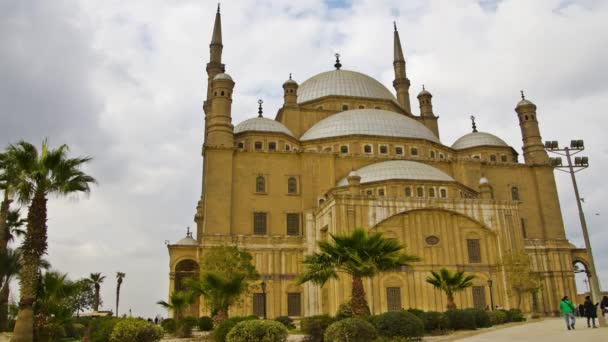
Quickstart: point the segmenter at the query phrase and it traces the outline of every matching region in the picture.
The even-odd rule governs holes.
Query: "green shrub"
[[[66,332],[64,326],[60,324],[54,322],[50,322],[43,326],[38,329],[35,328],[34,334],[38,337],[35,339],[43,342],[48,341],[56,341],[66,337]]]
[[[293,319],[287,316],[280,316],[273,319],[276,321],[283,324],[287,329],[292,330],[296,328],[294,324],[293,323]]]
[[[457,330],[476,330],[475,316],[471,311],[455,309],[456,310],[448,310],[445,314],[448,320],[449,325],[450,329]]]
[[[488,312],[482,309],[473,308],[469,308],[464,310],[471,312],[473,315],[475,320],[475,324],[476,328],[483,328],[490,327],[492,326]]]
[[[407,311],[395,311],[393,312],[389,312],[379,315],[375,321],[377,330],[380,335],[388,337],[402,337],[413,338],[422,336],[424,333],[424,325],[422,320],[415,315]]]
[[[324,333],[329,326],[337,320],[328,315],[317,315],[315,316],[306,317],[301,320],[301,329],[304,334],[309,335],[306,337],[306,341],[311,342],[322,342],[324,337]]]
[[[336,322],[330,325],[325,332],[324,337],[324,342],[368,342],[374,339],[378,336],[376,330],[373,325],[363,319],[355,317],[356,318],[347,318]]]
[[[111,317],[98,317],[98,318],[91,320],[90,326],[91,328],[91,342],[105,342],[109,341],[110,336],[115,325],[123,319]]]
[[[344,302],[340,304],[336,313],[335,318],[338,320],[353,317],[354,315],[350,301],[346,302]]]
[[[423,310],[411,308],[406,311],[414,315],[423,321],[425,320],[425,316],[426,314]]]
[[[499,310],[494,310],[496,311],[492,311],[488,312],[489,317],[492,325],[496,325],[503,324],[507,322],[507,315],[505,311]]]
[[[166,318],[168,319],[164,319],[161,323],[161,325],[165,332],[172,334],[175,333],[176,328],[176,324],[175,320],[171,318]]]
[[[527,320],[520,309],[511,309],[507,311],[506,311],[509,323],[510,322],[522,322]]]
[[[120,321],[115,325],[109,339],[110,342],[151,342],[160,341],[163,335],[162,328],[152,323],[136,318],[128,318]]]
[[[181,320],[183,324],[186,324],[192,327],[194,327],[198,325],[198,319],[194,317],[190,316],[188,316],[181,319]]]
[[[441,312],[430,311],[425,313],[423,322],[424,326],[426,332],[430,333],[435,332],[443,332],[449,328],[449,323],[447,318],[445,314]]]
[[[288,333],[287,328],[280,322],[269,320],[249,320],[237,323],[229,332],[226,339],[227,342],[249,342],[253,341],[268,342],[282,342],[286,341]]]
[[[80,323],[69,323],[64,326],[66,336],[71,338],[80,339],[84,336],[85,330],[86,329],[85,325],[84,325]]]
[[[236,317],[229,318],[220,323],[215,329],[213,333],[214,340],[217,342],[226,342],[226,338],[231,329],[239,322],[253,320],[257,320],[258,318],[254,316],[250,316],[246,317],[234,316]]]
[[[213,328],[213,321],[211,317],[205,316],[203,316],[198,319],[198,327],[200,331],[211,331]]]

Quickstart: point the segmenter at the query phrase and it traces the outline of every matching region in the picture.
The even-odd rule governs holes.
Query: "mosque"
[[[258,116],[239,123],[232,123],[231,109],[235,82],[222,63],[221,15],[217,9],[207,65],[208,89],[204,103],[205,123],[203,148],[202,192],[195,214],[196,232],[169,246],[170,262],[170,292],[181,289],[184,278],[198,274],[201,255],[214,246],[234,245],[251,253],[264,285],[256,288],[240,306],[231,308],[230,315],[289,316],[296,318],[318,314],[334,314],[340,304],[348,300],[351,292],[349,279],[331,280],[322,287],[312,284],[297,285],[296,278],[303,271],[302,258],[315,251],[317,242],[331,239],[330,234],[346,234],[359,227],[382,233],[405,244],[408,252],[422,258],[419,263],[363,281],[372,313],[411,308],[441,311],[446,307],[446,296],[424,281],[431,271],[446,267],[476,275],[473,286],[455,296],[458,307],[484,307],[490,304],[490,295],[495,306],[512,308],[516,305],[500,262],[505,253],[524,250],[531,256],[533,271],[542,276],[542,287],[538,294],[522,300],[521,308],[528,313],[535,306],[541,314],[554,315],[562,295],[577,296],[572,263],[586,262],[584,250],[575,248],[566,238],[552,164],[541,139],[536,105],[522,96],[513,114],[519,123],[523,142],[523,161],[517,150],[495,135],[474,129],[449,145],[440,140],[439,121],[432,104],[432,94],[424,89],[417,95],[418,109],[410,102],[410,86],[398,31],[394,29],[394,92],[373,78],[362,73],[343,69],[338,58],[333,70],[324,71],[300,83],[290,78],[283,83],[284,102],[274,119],[263,117],[261,102]],[[198,302],[189,310],[192,315],[210,314],[203,302]]]

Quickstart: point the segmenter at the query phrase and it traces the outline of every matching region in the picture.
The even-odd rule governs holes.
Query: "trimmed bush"
[[[380,335],[387,337],[405,337],[410,338],[421,337],[424,333],[424,325],[422,320],[415,315],[407,311],[396,311],[384,313],[378,316],[375,321],[377,330]]]
[[[423,310],[411,308],[406,311],[414,315],[423,321],[425,320],[425,316],[426,314]]]
[[[269,320],[249,320],[237,323],[229,332],[226,339],[227,342],[248,342],[252,341],[269,342],[282,342],[286,341],[288,333],[287,328],[280,322]]]
[[[350,301],[346,302],[344,302],[340,304],[336,313],[335,318],[338,320],[349,318],[353,317],[354,315]]]
[[[348,318],[336,322],[330,325],[325,332],[324,337],[324,342],[368,342],[374,339],[378,336],[374,326],[368,322],[360,318]]]
[[[335,319],[328,315],[317,315],[315,316],[304,317],[301,321],[301,329],[304,334],[309,335],[306,337],[306,341],[311,342],[322,342],[324,338],[324,334],[326,330],[331,324],[335,322]]]
[[[232,328],[238,323],[244,321],[254,320],[258,320],[258,318],[254,316],[250,316],[246,317],[234,316],[236,317],[229,318],[220,323],[215,329],[213,333],[214,340],[217,342],[226,342],[226,338]]]
[[[153,342],[160,341],[163,335],[162,328],[152,323],[136,318],[128,318],[120,321],[115,325],[109,339],[110,342]]]
[[[213,321],[211,317],[205,316],[203,316],[198,319],[198,327],[200,331],[211,331],[213,328]]]
[[[76,339],[80,339],[84,336],[85,330],[86,329],[85,325],[78,323],[69,323],[64,326],[64,327],[67,338],[68,337]]]
[[[469,308],[464,310],[471,312],[473,314],[475,321],[476,328],[482,328],[491,327],[492,325],[488,313],[489,312],[482,309],[473,308]]]
[[[109,341],[110,336],[115,325],[123,319],[111,317],[98,317],[100,318],[93,319],[90,324],[91,330],[91,342],[105,342]]]
[[[293,323],[293,319],[287,316],[278,316],[280,317],[276,317],[274,320],[284,325],[287,329],[292,330],[296,328],[294,324]]]
[[[489,317],[492,325],[496,325],[503,324],[507,322],[507,316],[506,312],[499,310],[494,310],[496,311],[492,311],[488,312]]]
[[[510,322],[522,322],[527,320],[520,309],[511,309],[507,311],[506,311],[509,323]]]
[[[175,320],[171,318],[166,318],[168,319],[164,319],[161,323],[161,327],[165,330],[164,331],[171,334],[175,333],[176,329],[176,324]]]
[[[429,333],[446,331],[449,327],[449,323],[447,318],[445,314],[441,312],[429,311],[430,312],[425,312],[424,317],[423,323],[424,325],[425,331]]]
[[[455,309],[456,310],[449,310],[445,312],[446,317],[447,317],[450,329],[457,330],[476,330],[475,316],[471,311]]]

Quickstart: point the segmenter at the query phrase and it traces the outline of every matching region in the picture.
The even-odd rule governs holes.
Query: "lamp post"
[[[490,299],[491,311],[494,311],[493,293],[492,289],[493,281],[492,279],[488,279],[487,282],[489,289],[490,295]]]
[[[590,288],[593,302],[598,303],[601,301],[601,296],[599,282],[599,278],[596,270],[586,222],[582,206],[583,201],[580,196],[576,180],[575,173],[587,168],[589,165],[588,157],[575,157],[574,164],[572,162],[572,156],[584,151],[584,140],[571,140],[570,147],[559,148],[558,141],[545,141],[545,149],[549,152],[560,155],[566,156],[567,166],[562,166],[562,157],[550,158],[551,164],[558,170],[569,173],[573,184],[580,221],[584,239],[586,252],[589,263],[589,270]],[[600,326],[606,326],[606,322],[604,316],[600,314],[599,321]]]
[[[263,317],[264,321],[267,317],[266,306],[266,283],[263,281],[262,280],[261,287],[263,295]]]

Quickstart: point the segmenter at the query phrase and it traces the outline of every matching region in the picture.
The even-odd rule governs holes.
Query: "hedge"
[[[376,338],[378,335],[375,328],[368,322],[363,319],[355,317],[356,318],[347,318],[331,324],[324,333],[324,342],[369,342]]]
[[[393,312],[388,312],[377,316],[375,320],[376,327],[380,335],[388,337],[408,337],[406,338],[421,337],[424,333],[424,325],[422,320],[415,315],[407,311],[395,311]]]
[[[285,342],[288,334],[287,328],[280,322],[269,320],[250,320],[244,321],[238,323],[231,329],[226,338],[226,342],[250,342],[254,341],[265,342]]]

